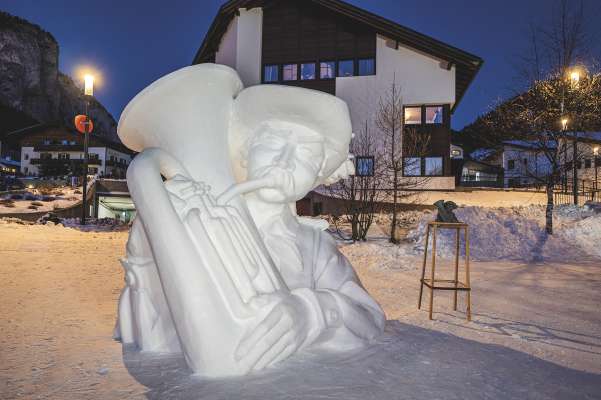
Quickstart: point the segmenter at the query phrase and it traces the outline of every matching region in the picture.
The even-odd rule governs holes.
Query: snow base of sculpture
[[[384,335],[373,345],[362,350],[345,353],[329,353],[316,349],[309,349],[282,363],[280,368],[270,368],[247,377],[220,379],[206,379],[192,376],[182,357],[144,354],[126,349],[124,353],[125,364],[130,374],[148,389],[147,397],[151,399],[172,400],[220,400],[242,398],[249,400],[270,399],[316,399],[377,400],[434,398],[445,399],[476,399],[489,398],[521,400],[525,398],[564,399],[598,398],[601,391],[599,376],[566,368],[502,346],[486,344],[389,320]]]

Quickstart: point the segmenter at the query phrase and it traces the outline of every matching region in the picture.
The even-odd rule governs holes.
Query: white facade
[[[540,183],[540,180],[545,178],[551,171],[551,163],[544,153],[539,150],[505,144],[502,156],[502,166],[504,169],[504,186],[509,187],[529,185]]]
[[[227,65],[235,69],[238,73],[245,87],[253,86],[261,83],[261,79],[262,67],[261,63],[262,53],[262,35],[263,13],[262,8],[254,8],[249,10],[243,9],[239,9],[239,15],[234,17],[222,39],[218,50],[215,56],[215,63]]]
[[[90,158],[98,158],[98,162],[92,161],[89,162],[89,168],[88,172],[91,174],[97,174],[100,176],[113,175],[112,167],[106,165],[107,160],[121,161],[122,163],[129,164],[131,160],[131,155],[105,147],[90,147],[88,149]],[[69,149],[53,151],[35,151],[33,147],[25,146],[21,148],[21,167],[20,171],[23,175],[38,176],[40,172],[39,168],[39,164],[34,164],[31,160],[36,159],[40,159],[40,154],[50,154],[52,159],[58,159],[60,154],[68,154],[69,159],[79,159],[83,160],[84,156],[83,151],[69,151]]]
[[[599,139],[595,141],[579,141],[577,147],[577,168],[578,180],[588,182],[597,182],[597,186],[601,185],[601,134],[593,134],[598,135]],[[561,139],[559,148],[566,150],[560,152],[559,157],[561,163],[570,163],[573,159],[573,145],[571,140],[567,144]],[[566,173],[567,181],[570,182],[573,180],[572,170],[570,168]]]
[[[336,96],[346,101],[350,108],[353,126],[357,132],[367,121],[373,121],[381,97],[385,96],[391,89],[393,81],[400,91],[404,105],[436,105],[449,104],[453,106],[455,102],[455,66],[449,70],[443,67],[440,60],[399,45],[397,50],[391,46],[393,42],[378,34],[376,50],[376,75],[366,76],[340,77],[336,78]]]

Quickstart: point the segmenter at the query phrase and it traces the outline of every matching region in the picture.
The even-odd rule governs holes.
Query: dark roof
[[[368,25],[378,33],[416,50],[443,60],[450,62],[456,66],[456,101],[452,111],[454,111],[477,74],[484,61],[479,57],[389,20],[339,0],[301,0],[310,1],[346,16],[360,23]],[[250,8],[259,6],[265,1],[255,0],[230,0],[222,5],[213,21],[194,59],[193,64],[211,61],[218,49],[221,39],[229,24],[239,8]]]
[[[4,140],[15,142],[20,140],[30,134],[49,128],[61,128],[68,133],[76,136],[81,135],[74,128],[66,126],[59,122],[51,122],[49,123],[41,123],[11,132],[7,132],[4,136]],[[102,136],[98,136],[91,133],[90,139],[104,146],[121,152],[127,154],[134,154],[134,152],[126,147],[121,143],[110,140]]]

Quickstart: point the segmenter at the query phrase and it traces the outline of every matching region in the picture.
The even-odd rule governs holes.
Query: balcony
[[[47,158],[33,158],[29,160],[31,165],[40,165],[46,163],[55,165],[66,164],[82,164],[84,159],[69,159]],[[88,161],[88,165],[95,165],[102,166],[102,161],[97,157],[91,157]]]
[[[49,151],[66,152],[83,152],[85,146],[78,144],[73,145],[67,144],[40,144],[34,146],[34,152],[45,152]]]
[[[127,162],[123,162],[116,160],[110,160],[110,159],[105,161],[105,165],[108,167],[115,167],[122,168],[126,169],[128,166]]]

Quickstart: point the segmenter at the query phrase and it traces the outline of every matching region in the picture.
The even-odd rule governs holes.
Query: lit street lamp
[[[601,160],[599,156],[599,147],[597,146],[598,147],[594,147],[593,152],[594,156],[595,170],[595,182],[594,187],[596,191],[598,188],[598,173],[599,161]]]
[[[89,134],[92,129],[92,123],[89,116],[89,102],[93,94],[94,77],[87,73],[84,77],[84,96],[85,108],[84,135],[84,158],[83,162],[82,205],[82,214],[80,222],[84,226],[86,222],[86,210],[87,188],[88,162],[88,154]]]

